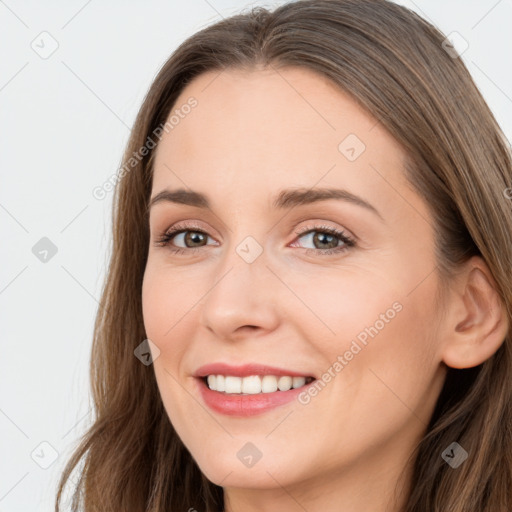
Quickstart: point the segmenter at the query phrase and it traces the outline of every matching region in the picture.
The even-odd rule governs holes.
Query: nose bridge
[[[231,244],[218,266],[215,278],[203,302],[201,317],[204,325],[215,332],[219,336],[227,339],[240,327],[249,325],[266,329],[271,329],[276,320],[275,302],[275,278],[267,267],[268,262],[262,245],[253,236],[247,236],[240,242]],[[274,282],[272,286],[271,278]]]

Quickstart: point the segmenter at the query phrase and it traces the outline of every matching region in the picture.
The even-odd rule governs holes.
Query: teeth
[[[208,387],[212,390],[232,394],[247,394],[270,393],[278,391],[287,391],[293,388],[299,388],[312,381],[312,378],[300,377],[266,375],[262,376],[255,375],[244,377],[217,375],[209,375],[207,378]]]
[[[291,389],[293,381],[291,377],[285,376],[281,376],[283,377],[280,377],[277,384],[280,391],[286,391],[290,389]]]
[[[241,393],[242,383],[242,379],[234,376],[226,376],[225,379],[225,393]]]
[[[267,393],[273,392],[277,391],[278,387],[278,382],[276,377],[270,375],[266,375],[262,378],[262,382],[261,389],[262,387],[262,392]]]

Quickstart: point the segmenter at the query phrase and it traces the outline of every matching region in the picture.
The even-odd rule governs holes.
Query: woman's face
[[[204,73],[186,87],[174,106],[171,129],[164,133],[155,155],[152,198],[165,191],[182,193],[153,202],[150,212],[150,247],[143,285],[143,313],[147,337],[156,345],[154,369],[163,402],[174,428],[208,479],[226,488],[303,488],[305,481],[321,486],[337,478],[364,474],[367,479],[398,470],[424,432],[444,380],[440,341],[434,331],[439,308],[434,299],[439,284],[434,255],[434,224],[424,201],[409,187],[404,175],[402,150],[377,122],[326,80],[305,69],[289,68],[278,71],[230,71]],[[223,375],[209,380],[223,391],[208,390],[203,375]],[[163,246],[159,241],[173,227],[180,231]],[[183,107],[193,97],[197,102],[193,108]],[[217,363],[233,367],[202,368]],[[327,189],[342,191],[329,197]]]

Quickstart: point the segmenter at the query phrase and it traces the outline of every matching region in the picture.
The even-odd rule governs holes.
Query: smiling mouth
[[[251,395],[273,393],[278,391],[285,392],[291,389],[296,389],[307,385],[316,379],[313,377],[293,376],[254,375],[243,377],[224,375],[215,375],[211,374],[201,379],[210,390],[228,394]]]

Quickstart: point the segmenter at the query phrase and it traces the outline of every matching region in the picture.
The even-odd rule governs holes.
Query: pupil
[[[334,241],[335,243],[336,241],[334,236],[329,234],[323,233],[319,233],[318,236],[319,237],[324,239],[320,241],[322,243],[326,241],[325,238],[329,239],[331,240],[327,240],[327,243]],[[333,247],[334,249],[336,246],[336,242],[335,244]]]
[[[187,241],[192,241],[192,243],[199,243],[203,237],[203,234],[196,232],[188,232],[186,236]]]

